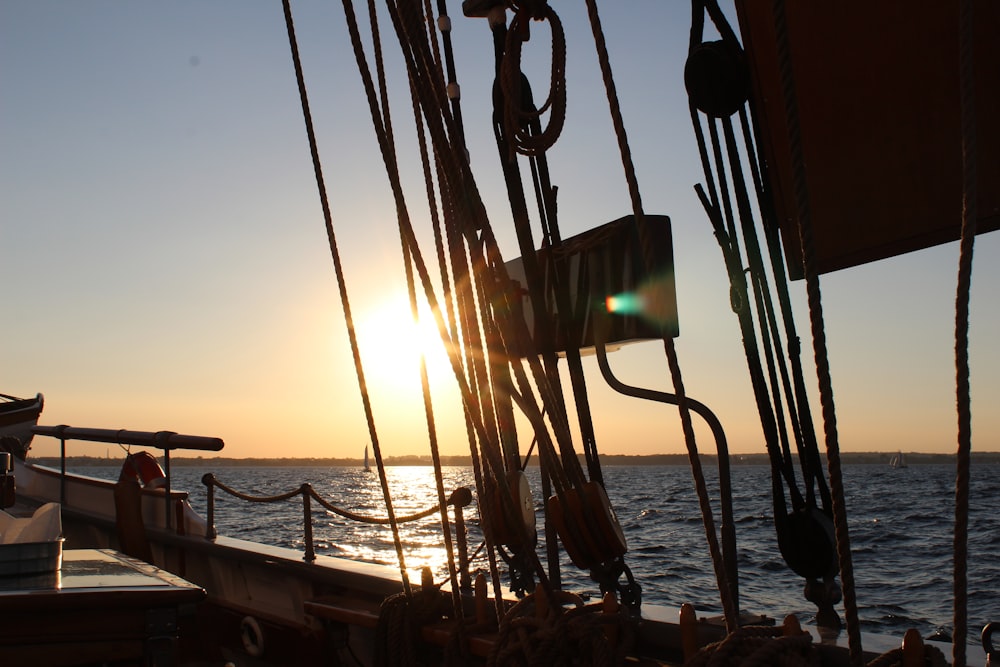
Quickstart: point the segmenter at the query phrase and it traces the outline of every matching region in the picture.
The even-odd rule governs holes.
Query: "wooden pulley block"
[[[582,569],[589,569],[599,564],[608,562],[627,553],[627,544],[624,533],[603,487],[598,482],[586,482],[581,489],[569,489],[563,494],[566,506],[557,494],[549,498],[547,504],[547,513],[574,565]]]
[[[507,473],[506,481],[513,507],[501,489],[497,488],[494,494],[494,538],[496,542],[515,549],[525,546],[533,547],[537,540],[536,520],[533,497],[527,477],[523,471],[515,470]]]

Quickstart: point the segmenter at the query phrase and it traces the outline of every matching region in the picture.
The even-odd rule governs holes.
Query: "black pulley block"
[[[685,64],[684,79],[687,91],[696,108],[710,116],[718,118],[728,117],[737,111],[749,98],[750,90],[749,73],[745,54],[739,46],[722,41],[713,41],[699,44],[691,51]]]
[[[787,514],[777,525],[779,548],[784,559],[791,570],[807,579],[819,579],[830,578],[836,575],[838,567],[833,521],[817,507],[807,507]]]

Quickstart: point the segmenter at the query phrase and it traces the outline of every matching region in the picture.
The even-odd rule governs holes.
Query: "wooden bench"
[[[379,607],[369,601],[343,597],[330,596],[304,602],[304,608],[307,613],[317,618],[342,624],[373,629],[379,624]],[[457,624],[453,621],[446,621],[441,623],[424,626],[421,633],[423,640],[438,647],[446,647],[452,640]],[[469,650],[473,655],[486,658],[492,651],[498,635],[494,632],[488,633],[470,633],[466,635]]]
[[[343,597],[325,597],[304,602],[304,608],[306,612],[314,617],[339,623],[373,629],[377,626],[379,617],[379,605],[367,601]]]

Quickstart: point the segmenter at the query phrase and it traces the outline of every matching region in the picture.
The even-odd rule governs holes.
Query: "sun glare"
[[[425,359],[432,388],[446,381],[453,376],[449,360],[432,314],[427,307],[421,310],[419,322],[414,322],[406,294],[397,294],[365,311],[359,321],[357,330],[366,379],[372,389],[400,390],[420,387],[419,372],[421,355]]]

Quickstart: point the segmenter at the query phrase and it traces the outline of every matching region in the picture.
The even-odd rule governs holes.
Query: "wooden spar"
[[[222,438],[179,434],[169,431],[153,432],[61,426],[35,426],[32,431],[38,435],[47,436],[63,440],[77,440],[139,446],[155,447],[166,450],[180,450],[220,451],[225,447]]]

